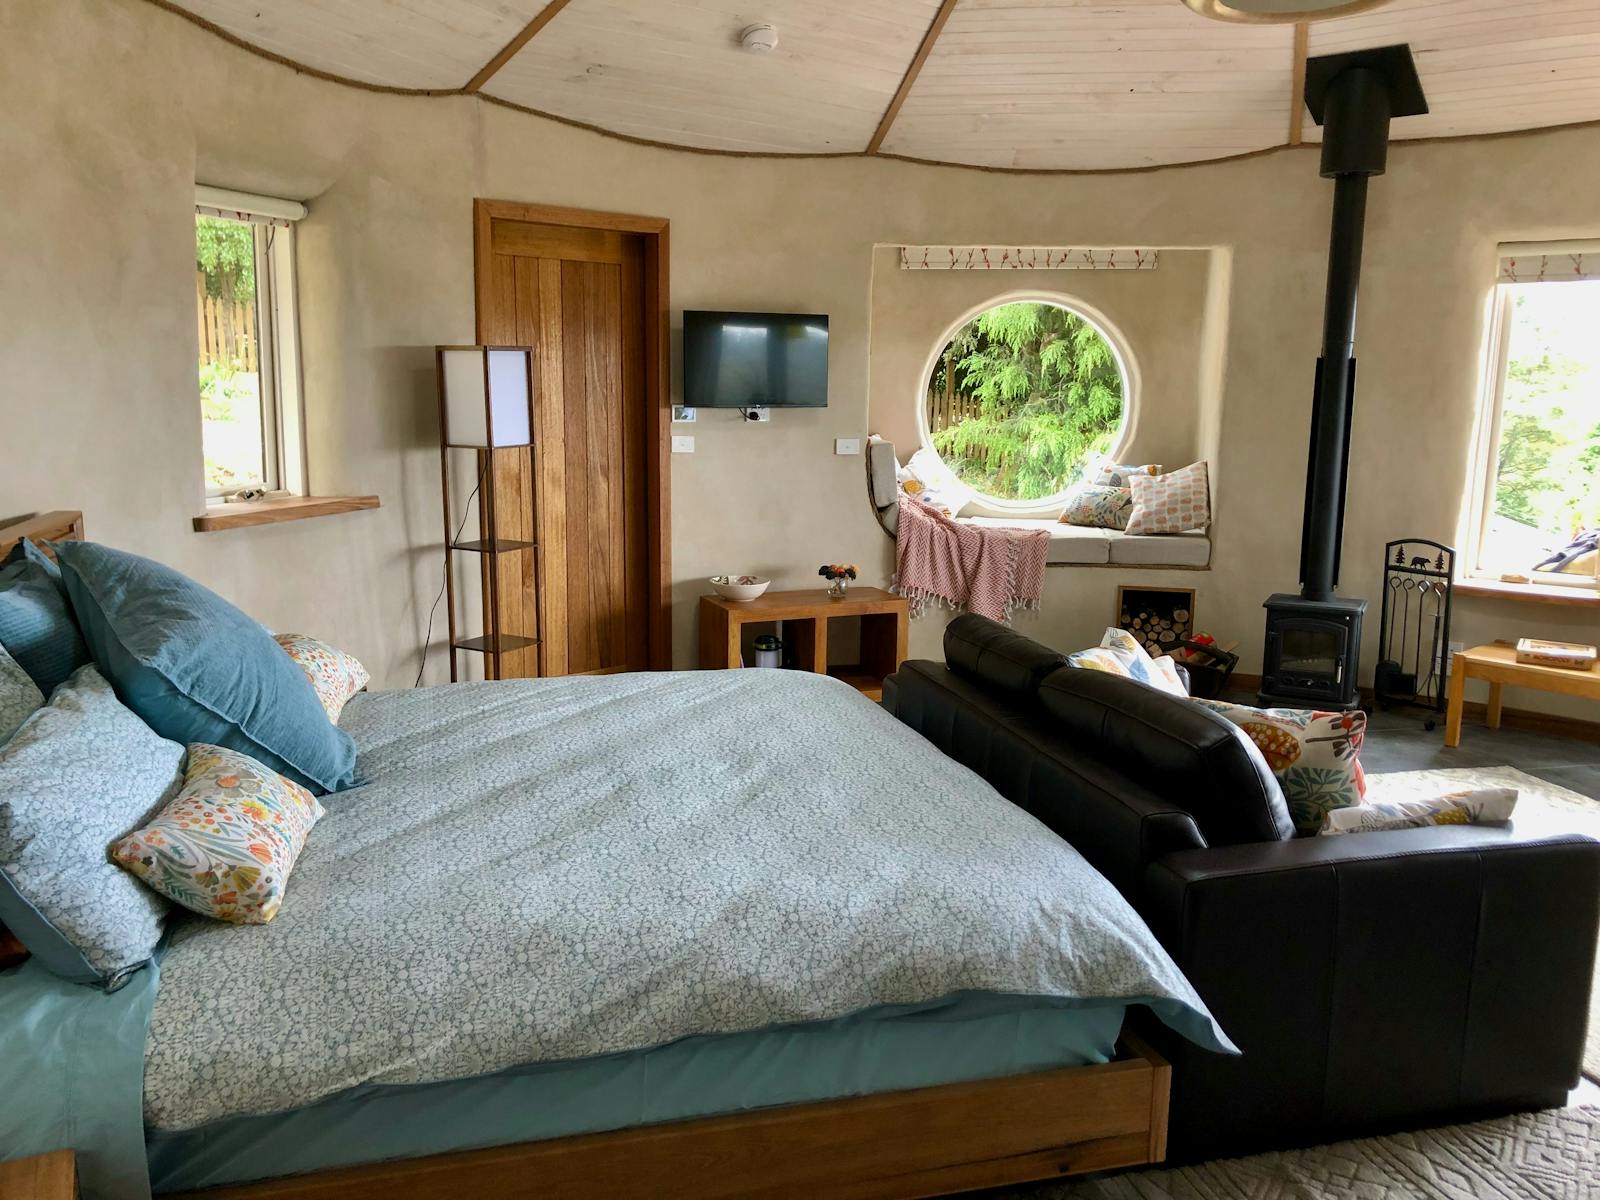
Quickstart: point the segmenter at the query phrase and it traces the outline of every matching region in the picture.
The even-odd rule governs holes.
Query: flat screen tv
[[[826,407],[828,387],[828,316],[824,315],[689,310],[684,313],[683,357],[684,371],[684,405],[692,407],[729,408],[784,407]]]

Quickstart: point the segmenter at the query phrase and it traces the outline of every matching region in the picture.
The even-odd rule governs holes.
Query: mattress
[[[897,1006],[779,1029],[688,1038],[664,1047],[562,1063],[538,1064],[475,1079],[412,1086],[366,1088],[291,1112],[233,1119],[177,1133],[150,1132],[148,1150],[152,1186],[157,1194],[390,1159],[585,1133],[761,1108],[1109,1061],[1123,1017],[1121,1005],[1066,1008],[1039,998],[970,994],[929,1005]]]

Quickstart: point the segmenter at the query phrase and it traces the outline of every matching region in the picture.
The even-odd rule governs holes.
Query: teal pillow
[[[319,794],[353,785],[356,750],[349,737],[330,722],[307,676],[257,622],[203,586],[156,562],[86,541],[54,544],[68,595],[94,659],[125,704],[161,736],[185,745],[199,741],[240,751]]]
[[[27,539],[20,540],[0,565],[0,644],[23,669],[46,698],[78,668],[90,662],[90,655],[73,615],[58,566]]]

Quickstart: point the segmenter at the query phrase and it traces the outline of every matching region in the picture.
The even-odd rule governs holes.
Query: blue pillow
[[[0,565],[0,644],[16,660],[46,698],[79,667],[88,663],[91,657],[72,613],[58,566],[27,539],[20,540]]]
[[[257,622],[220,597],[181,574],[156,562],[86,541],[54,544],[69,598],[96,663],[126,704],[161,736],[184,745],[202,742],[237,750],[319,794],[351,786],[355,779],[355,748],[349,737],[330,722],[306,674]]]
[[[181,788],[184,747],[161,738],[117,700],[111,687],[92,665],[83,668],[53,694],[50,703],[33,714],[0,751],[0,919],[45,968],[68,981],[113,987],[152,958],[162,934],[162,924],[170,905],[109,860],[109,843],[147,822]]]

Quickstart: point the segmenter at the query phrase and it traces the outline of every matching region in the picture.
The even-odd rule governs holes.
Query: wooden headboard
[[[18,541],[26,537],[36,541],[82,540],[84,536],[84,524],[81,512],[63,510],[41,513],[0,526],[0,559],[4,558]]]

